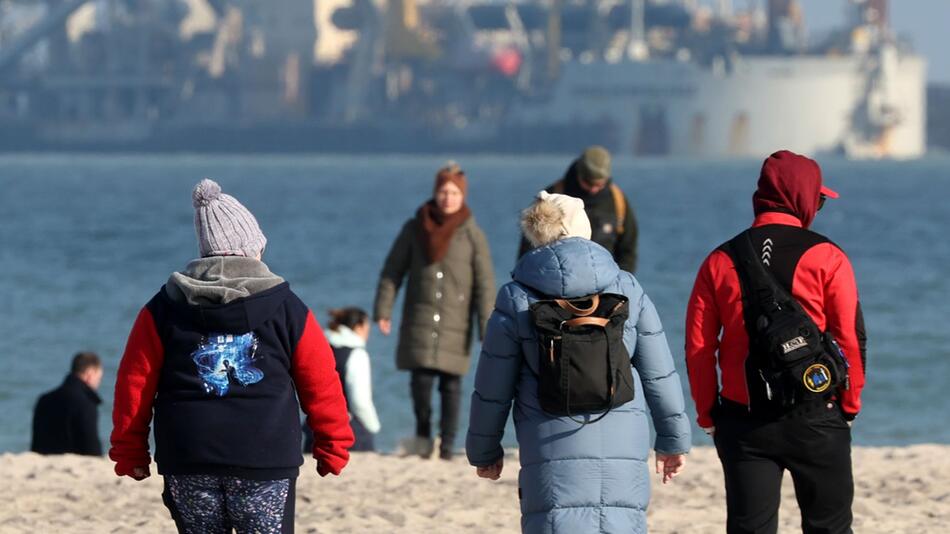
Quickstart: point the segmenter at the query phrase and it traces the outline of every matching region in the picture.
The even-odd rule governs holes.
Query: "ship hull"
[[[586,144],[601,144],[618,153],[641,156],[714,158],[723,157],[759,157],[781,148],[809,154],[838,153],[852,157],[916,158],[926,153],[926,97],[924,60],[913,56],[900,58],[889,75],[886,95],[893,123],[857,135],[867,103],[869,77],[866,63],[854,57],[744,57],[740,62],[719,70],[684,62],[600,63],[565,63],[561,77],[545,100],[512,104],[504,120],[491,123],[473,122],[463,127],[428,126],[407,121],[375,120],[346,125],[303,119],[233,122],[160,120],[111,124],[66,123],[29,121],[0,123],[0,152],[21,150],[370,153],[375,152],[416,153],[428,152],[573,153]]]
[[[924,60],[913,56],[899,58],[887,81],[888,104],[892,109],[893,123],[860,132],[868,91],[868,63],[855,57],[762,57],[743,57],[739,62],[716,69],[683,62],[597,63],[566,63],[552,97],[543,105],[526,108],[515,120],[530,123],[543,119],[559,124],[604,119],[615,127],[617,151],[628,154],[709,157],[736,156],[758,156],[783,148],[805,153],[844,152],[848,155],[900,158],[917,158],[925,153],[926,76]]]

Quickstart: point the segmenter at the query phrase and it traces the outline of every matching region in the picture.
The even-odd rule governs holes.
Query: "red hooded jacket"
[[[844,252],[824,236],[808,230],[822,202],[822,196],[836,198],[837,194],[822,186],[820,167],[813,160],[787,151],[774,153],[765,161],[753,200],[756,217],[752,227],[752,239],[755,247],[762,247],[766,240],[771,240],[767,266],[803,307],[822,331],[829,331],[839,343],[849,363],[850,389],[837,391],[838,400],[846,416],[852,419],[861,409],[860,396],[865,377],[866,343],[863,320],[852,266]],[[749,343],[743,312],[741,286],[733,261],[722,245],[709,255],[700,267],[688,305],[686,324],[686,359],[692,395],[696,405],[699,427],[706,428],[714,426],[711,412],[719,397],[748,406],[750,396],[744,372]]]

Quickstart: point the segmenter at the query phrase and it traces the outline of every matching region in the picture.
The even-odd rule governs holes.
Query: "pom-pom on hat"
[[[534,247],[542,246],[566,237],[581,237],[585,239],[591,239],[591,225],[584,209],[584,202],[580,199],[566,195],[549,193],[542,190],[537,196],[535,203],[522,213],[521,225],[523,233]]]
[[[222,192],[220,185],[209,179],[204,179],[195,186],[192,195],[193,205],[195,209],[195,225],[200,257],[217,256],[236,256],[255,257],[263,252],[267,241],[260,229],[254,216],[235,198]]]

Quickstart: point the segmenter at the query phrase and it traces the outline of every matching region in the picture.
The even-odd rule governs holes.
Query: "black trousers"
[[[787,469],[793,478],[796,497],[802,514],[802,532],[808,534],[839,534],[851,532],[854,487],[852,473],[850,428],[835,403],[821,403],[799,408],[783,417],[751,417],[744,406],[724,400],[716,409],[714,442],[723,467],[727,498],[727,533],[741,533],[772,534],[777,532],[782,476]]]
[[[441,398],[441,419],[440,424],[441,450],[446,451],[452,450],[457,430],[459,417],[461,384],[461,376],[430,369],[416,369],[411,371],[411,379],[410,384],[416,422],[416,435],[425,438],[432,438],[431,422],[432,410],[431,403],[432,389],[436,379],[439,379],[439,390]]]

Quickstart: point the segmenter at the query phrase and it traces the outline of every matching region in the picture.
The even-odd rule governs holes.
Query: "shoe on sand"
[[[424,459],[430,458],[434,450],[435,445],[433,440],[427,438],[416,436],[405,438],[400,442],[400,456],[418,456]]]

